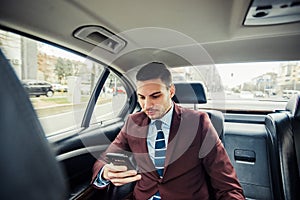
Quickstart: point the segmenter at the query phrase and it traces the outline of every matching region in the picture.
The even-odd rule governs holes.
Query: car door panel
[[[66,181],[69,186],[70,194],[69,198],[72,199],[82,198],[87,199],[92,199],[96,196],[105,197],[105,190],[95,191],[94,189],[90,188],[90,184],[92,175],[92,167],[96,160],[105,150],[111,142],[116,136],[119,132],[124,123],[123,119],[119,118],[118,121],[115,121],[104,126],[94,125],[79,131],[71,136],[67,138],[53,142],[52,141],[52,145],[55,150],[57,154],[57,159],[61,165],[65,172]],[[49,140],[55,140],[50,137]]]

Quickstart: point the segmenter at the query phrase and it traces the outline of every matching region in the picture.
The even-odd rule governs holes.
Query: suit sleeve
[[[233,167],[225,149],[216,131],[212,125],[207,115],[203,120],[203,129],[204,137],[202,145],[199,153],[199,157],[203,159],[203,164],[206,171],[210,179],[211,184],[213,188],[216,200],[217,199],[227,200],[232,199],[239,199],[237,200],[245,199],[242,188],[239,182],[235,171]]]

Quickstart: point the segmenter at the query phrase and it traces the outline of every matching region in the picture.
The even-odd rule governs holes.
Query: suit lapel
[[[134,122],[138,127],[139,131],[138,131],[140,139],[139,137],[138,141],[140,141],[135,145],[138,145],[142,154],[139,155],[144,157],[142,160],[146,161],[143,164],[145,172],[149,172],[154,176],[158,178],[159,176],[155,169],[155,167],[149,155],[149,153],[147,145],[147,139],[148,129],[150,121],[150,120],[144,113],[140,115],[137,115],[132,119]],[[177,145],[178,139],[176,136],[178,132],[182,118],[182,111],[180,107],[175,104],[174,105],[174,110],[169,134],[168,145],[166,153],[165,165],[164,174],[164,178],[166,178],[165,175],[166,171],[167,173],[168,166],[177,158],[173,158],[174,153],[174,151],[176,155],[176,149],[175,149]],[[138,155],[137,155],[138,158],[140,156]]]
[[[147,143],[148,127],[149,129],[150,120],[145,113],[140,113],[139,115],[135,115],[132,119],[136,127],[131,130],[135,130],[136,137],[137,138],[134,145],[138,148],[138,152],[135,152],[135,155],[136,159],[141,161],[141,163],[140,163],[142,167],[141,172],[146,172],[152,174],[153,177],[157,178],[158,176],[157,171],[156,173],[155,167],[149,155],[149,153]]]
[[[168,167],[172,162],[172,156],[174,152],[174,147],[175,149],[177,141],[176,137],[175,137],[178,132],[181,120],[181,109],[175,103],[174,105],[174,111],[173,113],[171,125],[169,135],[168,144],[166,154],[166,156],[164,168],[164,176],[167,171]]]

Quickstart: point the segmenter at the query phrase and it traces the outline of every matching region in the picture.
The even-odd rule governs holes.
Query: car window
[[[173,73],[174,81],[201,81],[206,87],[208,103],[199,106],[203,108],[216,109],[226,112],[235,111],[271,112],[278,110],[284,110],[288,99],[293,95],[300,94],[300,86],[299,82],[300,78],[300,61],[283,61],[279,62],[263,62],[241,63],[219,64],[203,66],[198,66],[179,68],[173,69]]]
[[[10,62],[29,96],[33,106],[37,114],[47,136],[61,133],[80,127],[87,106],[95,86],[101,74],[105,68],[103,65],[92,61],[86,58],[62,49],[9,32],[0,30],[0,47]],[[107,80],[98,100],[91,123],[95,123],[117,117],[125,104],[126,94],[124,87],[117,75],[111,73]]]
[[[124,85],[121,79],[115,74],[111,73],[105,83],[103,88],[102,89],[94,110],[91,121],[92,124],[98,123],[102,123],[104,121],[117,117],[119,114],[123,109],[127,102],[127,93],[125,89]]]

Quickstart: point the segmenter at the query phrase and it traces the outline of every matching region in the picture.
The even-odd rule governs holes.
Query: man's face
[[[141,81],[137,81],[137,89],[138,101],[143,111],[150,119],[156,119],[160,118],[171,108],[172,102],[171,98],[173,97],[175,93],[175,89],[174,85],[168,87],[159,79],[151,79],[153,80]]]

